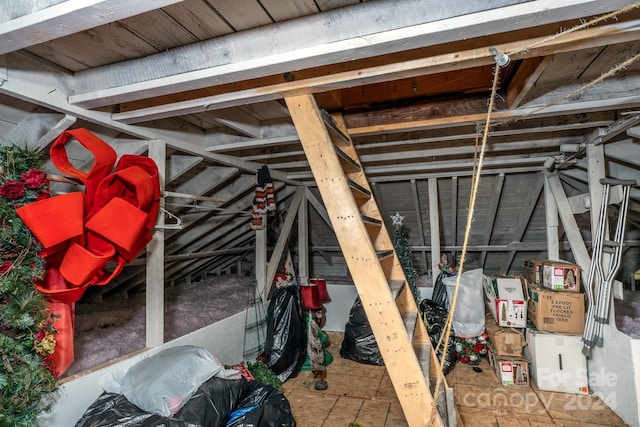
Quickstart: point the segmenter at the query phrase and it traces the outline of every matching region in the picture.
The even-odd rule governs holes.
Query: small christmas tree
[[[394,241],[394,248],[397,255],[402,266],[407,282],[417,304],[419,304],[419,295],[417,287],[417,270],[413,267],[412,254],[407,239],[402,227],[402,220],[405,218],[397,213],[392,216],[393,225],[396,227]]]

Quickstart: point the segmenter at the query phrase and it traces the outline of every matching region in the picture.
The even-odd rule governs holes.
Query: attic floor
[[[459,416],[459,426],[482,427],[528,426],[533,427],[562,426],[567,427],[626,426],[624,422],[597,397],[542,391],[533,386],[502,387],[487,359],[483,358],[480,364],[483,372],[477,373],[469,366],[458,363],[447,376],[448,384],[454,388],[456,405]],[[306,427],[347,427],[349,423],[357,421],[364,427],[398,427],[407,426],[400,404],[393,390],[392,384],[384,366],[372,366],[341,358],[339,353],[343,335],[338,333],[329,333],[331,344],[328,349],[334,357],[334,361],[327,369],[328,390],[316,392],[312,372],[304,371],[284,384],[282,389],[290,403],[297,424]]]

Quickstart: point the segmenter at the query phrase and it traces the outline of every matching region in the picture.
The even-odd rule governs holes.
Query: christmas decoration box
[[[541,284],[541,274],[540,274],[542,263],[550,261],[545,259],[526,259],[524,262],[523,275],[526,280],[530,283]]]
[[[541,287],[534,285],[528,285],[528,292],[529,296],[528,305],[528,317],[531,322],[538,330],[546,332],[554,332],[570,334],[583,334],[585,323],[585,297],[583,293],[565,292],[560,292]]]
[[[540,390],[547,391],[580,394],[585,395],[589,393],[587,363],[586,357],[582,353],[582,336],[544,332],[531,328],[527,328],[526,333],[527,346],[525,350],[525,355],[528,361],[531,378]]]
[[[546,260],[541,267],[542,285],[547,288],[555,290],[573,292],[580,292],[580,266],[562,261],[552,261]]]
[[[497,325],[491,316],[492,315],[487,315],[485,323],[486,332],[493,347],[499,356],[518,357],[523,357],[523,348],[526,344],[524,334],[518,330],[511,328],[503,328]]]
[[[485,278],[484,282],[485,296],[487,306],[498,326],[504,327],[525,328],[527,320],[526,281],[521,276],[514,276],[512,277],[496,277],[492,279]]]
[[[497,352],[493,345],[489,344],[488,351],[490,364],[494,369],[498,378],[503,386],[525,386],[529,385],[529,363],[521,357],[500,356]]]

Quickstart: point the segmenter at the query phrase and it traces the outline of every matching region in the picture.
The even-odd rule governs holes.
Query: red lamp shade
[[[304,310],[318,310],[322,308],[322,305],[319,298],[318,286],[314,284],[304,286],[300,286],[301,297]]]
[[[314,279],[310,279],[310,283],[315,284],[316,284],[318,288],[318,292],[319,300],[322,303],[326,303],[331,301],[331,299],[328,293],[326,282],[326,280],[321,278],[312,278]]]

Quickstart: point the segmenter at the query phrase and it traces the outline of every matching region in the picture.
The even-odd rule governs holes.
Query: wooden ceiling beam
[[[31,1],[22,1],[13,0],[4,2],[0,9],[0,54],[5,54],[85,30],[180,2],[181,0],[71,0],[54,2],[53,0]]]
[[[629,5],[626,0],[565,0],[561,2],[550,0],[525,1],[513,0],[470,2],[463,0],[449,0],[445,5],[438,1],[406,0],[400,3],[393,0],[369,2],[240,32],[176,48],[147,57],[77,72],[78,84],[69,102],[87,108],[93,108],[125,102],[145,97],[151,97],[282,73],[313,67],[320,63],[338,63],[441,44],[459,40],[461,34],[470,39],[494,34],[498,27],[502,33],[609,12]],[[329,86],[322,91],[333,90]]]
[[[540,57],[525,59],[520,65],[516,73],[507,88],[507,104],[509,109],[514,109],[518,107],[526,97],[531,89],[553,58],[553,56]]]
[[[253,103],[276,100],[291,95],[326,92],[362,85],[366,85],[389,81],[490,65],[495,63],[493,55],[487,47],[472,49],[355,70],[348,71],[263,86],[253,86],[238,90],[199,98],[167,103],[113,114],[112,119],[126,123],[134,123],[243,105]],[[501,52],[519,52],[512,60],[551,55],[556,53],[585,48],[626,42],[640,38],[640,27],[637,21],[617,23],[571,33],[549,41],[545,36],[501,44],[494,47]],[[71,96],[70,102],[84,105]],[[534,46],[527,49],[522,49],[528,46]]]

